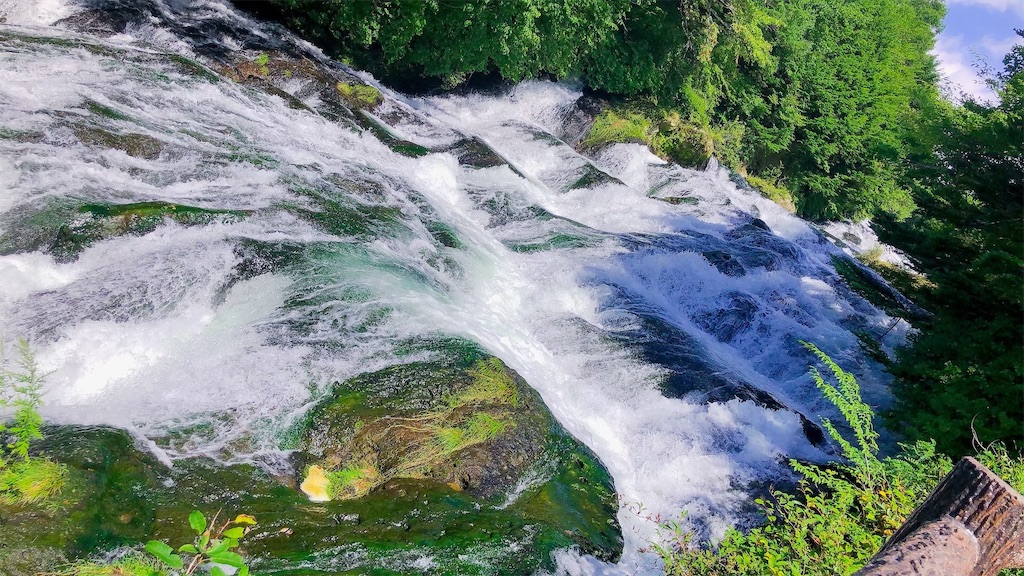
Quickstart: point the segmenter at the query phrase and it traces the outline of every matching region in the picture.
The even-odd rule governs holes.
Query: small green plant
[[[238,569],[237,576],[248,576],[250,570],[243,558],[232,550],[238,547],[239,541],[257,523],[254,517],[243,513],[230,520],[226,520],[217,528],[218,512],[208,524],[204,515],[197,510],[190,513],[188,519],[190,526],[196,535],[192,543],[183,544],[176,551],[169,545],[161,541],[151,540],[145,546],[145,550],[171,569],[180,571],[184,576],[193,575],[203,564],[208,564],[211,576],[227,576],[220,564]]]
[[[269,55],[265,53],[260,53],[253,61],[257,67],[258,71],[261,75],[266,76],[270,74],[269,66]]]
[[[16,462],[0,470],[0,504],[46,504],[54,501],[66,485],[68,475],[66,466],[43,458],[32,458]]]
[[[3,342],[0,340],[0,411],[13,408],[13,417],[9,422],[0,421],[0,438],[4,441],[0,447],[0,468],[6,467],[14,460],[29,460],[28,451],[30,442],[42,438],[41,428],[42,420],[38,412],[41,402],[42,377],[39,372],[34,355],[26,340],[18,340],[19,360],[15,369],[10,369],[4,353]]]
[[[361,497],[381,483],[381,477],[379,471],[374,465],[364,461],[350,463],[339,470],[328,472],[327,476],[330,482],[328,490],[333,499],[347,499]]]
[[[34,355],[26,340],[18,340],[18,359],[13,367],[4,353],[3,341],[0,341],[0,504],[46,504],[52,502],[65,486],[67,479],[67,469],[64,465],[29,455],[30,443],[43,437],[41,427],[43,422],[38,410],[41,405],[41,390],[43,379]]]

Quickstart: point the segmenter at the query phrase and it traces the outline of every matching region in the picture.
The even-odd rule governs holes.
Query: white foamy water
[[[614,476],[627,550],[615,567],[565,551],[557,557],[562,571],[581,574],[658,572],[657,561],[639,551],[659,535],[655,518],[673,519],[685,511],[692,526],[711,538],[747,518],[748,486],[785,475],[784,458],[826,459],[802,434],[799,414],[829,413],[806,373],[811,358],[798,341],[814,341],[859,377],[871,402],[886,401],[885,377],[860,351],[853,330],[885,331],[892,320],[843,288],[829,261],[839,251],[798,218],[733,182],[726,170],[696,171],[668,165],[637,145],[616,145],[586,159],[557,137],[581,93],[569,86],[530,81],[505,94],[412,99],[391,93],[374,115],[395,135],[437,150],[474,136],[507,163],[477,169],[440,150],[415,159],[397,154],[368,132],[356,131],[254,89],[199,79],[159,56],[161,50],[183,50],[169,32],[121,35],[108,41],[6,26],[0,72],[0,129],[43,135],[0,138],[0,334],[31,337],[48,376],[45,416],[61,422],[115,424],[154,439],[172,458],[202,453],[227,461],[272,461],[285,451],[289,427],[335,382],[394,363],[390,349],[403,339],[455,334],[474,340],[515,368],[540,393],[558,421],[596,453]],[[84,203],[159,202],[245,213],[190,226],[168,221],[146,234],[113,236],[90,245],[73,259],[58,261],[33,234]],[[96,132],[142,135],[161,143],[157,155],[133,156],[82,137]],[[107,51],[19,40],[16,34],[45,34],[103,46]],[[730,389],[765,392],[789,409],[774,410],[736,397]],[[330,228],[311,214],[370,221],[369,227]],[[459,247],[439,243],[430,231],[439,224],[454,232]],[[8,22],[42,23],[44,9]]]

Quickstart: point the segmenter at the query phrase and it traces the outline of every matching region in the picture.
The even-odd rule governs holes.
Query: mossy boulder
[[[416,481],[443,493],[459,493],[484,505],[507,504],[510,514],[541,515],[583,549],[605,557],[614,556],[619,543],[614,518],[616,507],[609,476],[593,455],[558,425],[537,393],[513,370],[470,344],[458,340],[441,345],[447,350],[429,360],[417,360],[356,377],[338,384],[331,395],[311,413],[309,431],[304,444],[305,465],[323,467],[330,482],[329,493],[337,500],[350,500],[391,491],[403,481]],[[550,498],[545,506],[530,506],[538,498]],[[517,490],[532,494],[517,502]],[[531,474],[539,478],[532,487],[528,483]]]
[[[334,398],[315,413],[309,441],[309,452],[328,469],[336,471],[330,476],[338,498],[358,497],[394,478],[424,478],[487,497],[511,488],[514,481],[543,451],[547,427],[536,400],[519,377],[493,356],[466,366],[421,362],[400,365],[354,379],[339,386]]]

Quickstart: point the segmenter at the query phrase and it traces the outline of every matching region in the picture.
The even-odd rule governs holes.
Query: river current
[[[158,17],[110,36],[59,23],[82,8],[72,2],[0,3],[0,198],[0,335],[30,339],[47,374],[44,417],[59,423],[106,424],[130,429],[167,463],[197,455],[282,469],[295,423],[336,382],[393,364],[395,343],[444,334],[476,342],[524,376],[564,427],[596,453],[614,478],[626,548],[617,567],[567,551],[558,553],[560,570],[572,573],[633,573],[658,567],[643,549],[659,536],[658,520],[680,517],[707,538],[750,520],[750,489],[786,479],[786,458],[825,460],[833,453],[814,436],[818,416],[835,416],[807,374],[813,359],[800,341],[812,342],[857,376],[870,403],[887,402],[887,377],[861,348],[856,332],[884,334],[895,321],[849,290],[832,265],[844,252],[815,228],[771,202],[715,163],[701,171],[668,164],[638,144],[617,144],[584,154],[578,150],[582,91],[574,85],[535,81],[482,93],[413,97],[391,91],[359,71],[348,71],[379,88],[385,101],[366,115],[380,130],[367,130],[317,114],[318,103],[297,80],[284,91],[305,104],[223,79],[214,67],[183,67],[168,55],[209,63],[209,53],[241,47],[229,33],[197,41],[197,30],[240,30],[286,44],[324,65],[339,67],[312,47],[214,0],[154,3]],[[161,202],[210,210],[219,216],[187,225],[169,218],[149,233],[105,236],[69,258],[53,252],[40,232],[84,204],[122,204]],[[487,152],[482,162],[451,151],[466,141]],[[104,134],[131,135],[142,149],[106,143]],[[390,141],[414,143],[428,153],[403,155]],[[885,345],[899,344],[906,323],[887,333]],[[335,217],[352,225],[318,225]]]

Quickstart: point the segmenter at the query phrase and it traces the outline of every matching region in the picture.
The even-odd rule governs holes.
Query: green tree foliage
[[[667,575],[676,576],[749,575],[753,576],[830,575],[851,574],[864,565],[952,467],[950,459],[936,452],[934,442],[922,441],[902,446],[899,455],[879,459],[871,409],[861,400],[858,383],[817,348],[807,345],[831,373],[827,377],[812,369],[813,378],[826,397],[837,406],[852,434],[852,438],[845,438],[832,423],[825,421],[824,425],[832,439],[841,447],[844,462],[818,466],[791,460],[790,464],[801,476],[795,495],[774,489],[769,498],[757,500],[767,523],[746,533],[731,529],[716,547],[693,547],[689,535],[676,528],[677,542],[653,547],[664,558]],[[979,455],[979,459],[1009,481],[1019,490],[1024,488],[1024,459],[1012,457],[1000,444],[994,444]]]
[[[274,0],[284,21],[335,53],[391,81],[408,84],[408,78],[431,78],[450,88],[478,73],[497,73],[511,81],[545,75],[581,77],[592,88],[641,100],[659,110],[651,121],[674,112],[696,130],[736,140],[734,157],[719,158],[737,170],[780,175],[770,179],[796,193],[801,213],[815,217],[866,216],[880,211],[906,217],[913,205],[902,180],[904,159],[915,150],[914,127],[938,101],[933,60],[928,54],[945,9],[940,0],[686,0],[374,0],[351,2],[317,0]]]
[[[1018,43],[1004,61],[1005,69],[992,81],[1001,98],[999,104],[987,105],[969,101],[962,106],[949,105],[934,117],[933,147],[928,154],[915,159],[913,175],[917,183],[915,194],[919,209],[905,222],[884,221],[883,239],[904,249],[929,280],[912,296],[935,314],[931,321],[917,323],[920,330],[892,368],[899,402],[892,420],[915,437],[936,437],[942,450],[957,456],[971,450],[972,427],[981,439],[1021,442],[1024,417],[1024,336],[1020,323],[1024,315],[1024,67],[1024,45]]]
[[[939,27],[943,13],[942,5],[932,0],[876,0],[838,3],[830,0],[788,0],[781,8],[791,14],[789,29],[778,41],[784,51],[782,66],[797,113],[788,112],[793,122],[793,139],[780,163],[799,199],[802,213],[819,217],[863,217],[879,211],[906,217],[913,206],[908,191],[901,186],[902,166],[913,145],[908,137],[916,130],[922,111],[930,110],[936,100],[934,62],[928,53],[933,43],[933,29]],[[754,144],[768,140],[767,150],[751,150],[751,160],[755,162],[764,154],[771,154],[771,138],[753,136]],[[787,91],[768,90],[769,97],[788,96]]]

